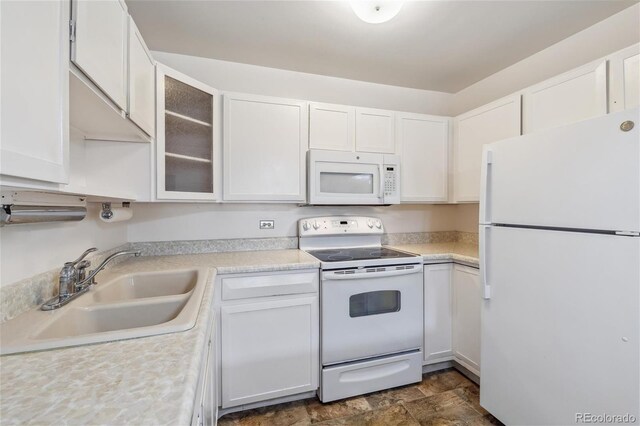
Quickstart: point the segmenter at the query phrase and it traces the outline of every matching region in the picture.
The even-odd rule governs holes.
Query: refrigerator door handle
[[[482,291],[482,296],[484,300],[490,299],[491,294],[490,289],[490,284],[488,280],[488,269],[487,265],[488,249],[488,242],[491,226],[492,225],[479,225],[479,260],[480,276]]]
[[[491,167],[493,161],[491,149],[486,145],[483,150],[482,158],[480,195],[479,212],[479,222],[482,224],[487,224],[491,222],[490,213],[491,213],[489,204],[490,194],[490,189]]]

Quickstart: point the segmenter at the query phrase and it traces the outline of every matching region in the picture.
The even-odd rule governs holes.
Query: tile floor
[[[479,387],[455,370],[449,369],[424,375],[421,383],[325,404],[314,398],[241,412],[228,414],[219,419],[219,426],[269,426],[336,425],[381,426],[442,425],[468,426],[501,425],[499,421],[486,412],[479,404]]]

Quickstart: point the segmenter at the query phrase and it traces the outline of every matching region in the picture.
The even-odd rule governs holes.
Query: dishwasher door
[[[423,285],[422,264],[412,264],[333,271],[323,271],[321,285],[321,309],[322,365],[325,366],[419,349],[421,348],[423,329]]]

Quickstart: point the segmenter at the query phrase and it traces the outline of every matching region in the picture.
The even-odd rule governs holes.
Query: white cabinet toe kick
[[[418,349],[413,351],[344,364],[328,366],[322,369],[321,384],[319,395],[322,402],[328,402],[354,396],[419,382],[422,378],[422,351]]]

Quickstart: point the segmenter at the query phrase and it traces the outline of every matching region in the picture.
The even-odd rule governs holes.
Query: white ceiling
[[[130,11],[150,49],[386,84],[454,93],[637,2],[637,0],[507,1],[407,1],[398,15],[391,21],[381,24],[367,24],[357,18],[346,1],[245,1],[127,0]]]

